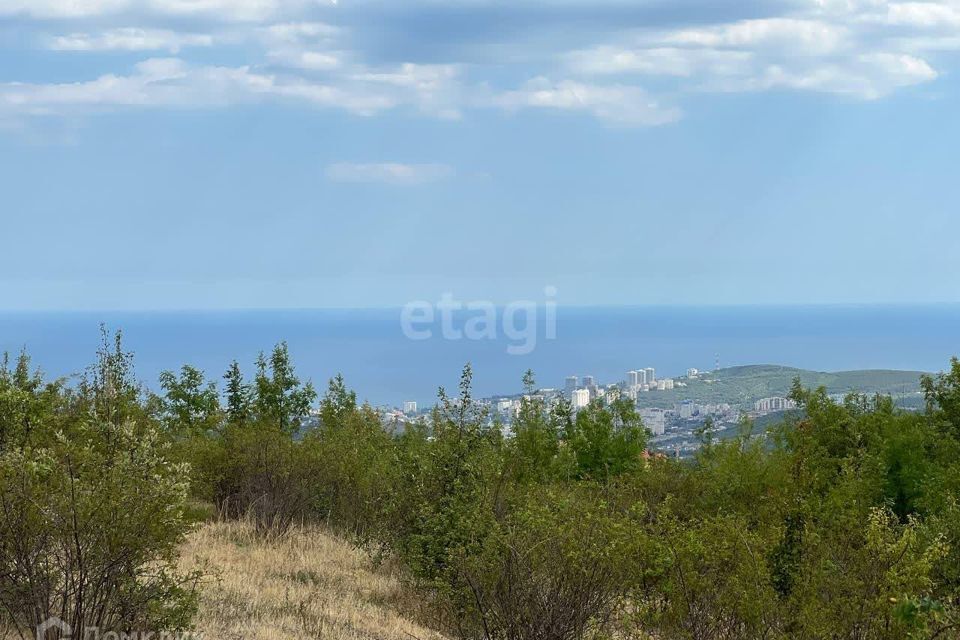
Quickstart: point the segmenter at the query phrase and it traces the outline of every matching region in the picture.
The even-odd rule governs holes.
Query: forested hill
[[[684,387],[678,387],[671,391],[661,391],[646,393],[641,396],[642,404],[653,406],[670,406],[685,399],[703,403],[751,404],[761,398],[787,395],[795,378],[799,377],[804,387],[814,389],[824,386],[829,394],[845,394],[850,392],[891,394],[896,397],[908,397],[917,395],[920,390],[920,381],[923,371],[866,370],[835,372],[818,372],[777,365],[752,365],[727,368],[700,374],[699,379],[683,379]]]

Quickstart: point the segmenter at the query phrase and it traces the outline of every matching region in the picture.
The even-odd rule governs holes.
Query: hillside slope
[[[306,638],[321,638],[333,640],[441,640],[442,636],[420,625],[401,613],[415,609],[416,602],[396,577],[386,570],[374,566],[367,555],[320,528],[305,528],[273,540],[258,537],[248,523],[208,523],[191,535],[183,549],[181,564],[184,569],[200,569],[211,576],[204,584],[196,629],[206,638],[248,640],[302,640]]]
[[[643,405],[668,407],[680,401],[688,399],[703,403],[728,403],[736,405],[749,405],[761,398],[788,394],[794,379],[798,377],[806,388],[826,387],[829,394],[844,394],[852,392],[890,394],[896,396],[908,396],[920,392],[919,382],[923,371],[867,370],[832,372],[819,372],[775,365],[751,365],[723,369],[703,374],[696,380],[682,380],[688,384],[670,391],[649,392],[641,395],[640,400]]]

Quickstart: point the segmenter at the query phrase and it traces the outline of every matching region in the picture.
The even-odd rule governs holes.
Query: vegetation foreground
[[[417,613],[417,603],[396,573],[381,565],[376,565],[368,554],[320,527],[295,527],[281,537],[264,537],[248,521],[207,523],[189,536],[183,548],[180,564],[184,571],[204,571],[208,576],[202,588],[196,622],[197,631],[207,638],[265,640],[320,638],[335,640],[400,640],[441,638],[439,634],[413,621]]]
[[[509,436],[472,401],[469,366],[455,398],[442,391],[431,418],[395,434],[336,377],[322,398],[296,377],[285,344],[258,360],[254,379],[245,381],[236,362],[226,374],[222,391],[193,367],[162,375],[159,394],[139,386],[119,335],[105,342],[94,365],[76,380],[46,381],[24,355],[0,366],[0,637],[67,637],[154,638],[199,632],[210,638],[453,638],[499,640],[563,640],[585,638],[735,639],[880,639],[960,637],[960,361],[946,374],[922,379],[926,410],[906,413],[886,397],[849,396],[842,404],[797,382],[791,394],[803,411],[760,434],[746,421],[737,439],[714,443],[708,424],[696,459],[680,461],[646,453],[647,433],[629,401],[615,400],[573,413],[567,404],[547,408],[532,396],[524,401]]]

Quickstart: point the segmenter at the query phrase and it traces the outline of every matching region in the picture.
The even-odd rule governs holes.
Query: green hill
[[[684,400],[692,400],[699,403],[725,403],[747,407],[760,398],[788,395],[794,378],[799,377],[803,385],[808,388],[825,387],[830,394],[846,394],[851,392],[888,394],[898,397],[916,396],[920,390],[919,381],[924,372],[914,371],[880,370],[868,370],[833,372],[819,372],[774,365],[751,365],[727,368],[703,374],[697,379],[680,378],[676,381],[688,385],[668,391],[653,391],[641,394],[638,400],[642,406],[669,407]]]

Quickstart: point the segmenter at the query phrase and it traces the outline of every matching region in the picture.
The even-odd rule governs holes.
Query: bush
[[[31,635],[36,626],[54,615],[70,625],[76,634],[95,626],[102,631],[174,631],[188,628],[196,606],[197,575],[181,575],[176,570],[177,548],[190,528],[183,514],[187,495],[188,469],[169,460],[169,449],[152,425],[111,419],[123,413],[116,400],[124,394],[92,398],[85,389],[76,394],[59,389],[55,395],[46,387],[43,410],[33,412],[29,437],[8,438],[0,456],[0,609],[8,624]],[[23,396],[24,388],[0,372],[0,397]]]
[[[572,640],[605,630],[636,575],[647,539],[637,531],[629,514],[619,513],[606,503],[600,490],[593,487],[550,487],[528,494],[497,522],[477,553],[459,555],[454,559],[458,575],[464,586],[463,608],[458,631],[463,637],[480,637],[490,640]]]

